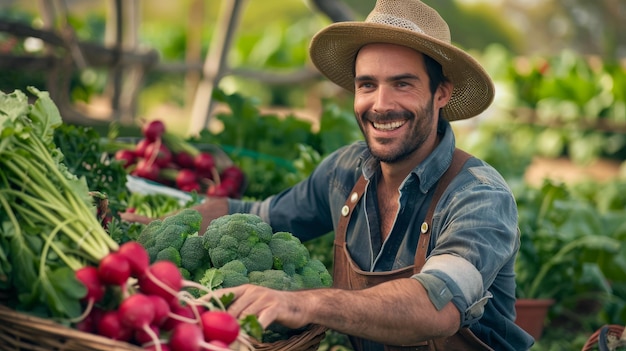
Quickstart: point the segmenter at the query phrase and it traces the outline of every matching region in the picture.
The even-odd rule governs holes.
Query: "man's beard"
[[[381,114],[367,110],[362,116],[359,125],[364,136],[369,150],[373,157],[381,162],[388,163],[396,163],[404,160],[408,158],[425,143],[429,136],[432,129],[432,124],[436,122],[433,119],[433,100],[431,99],[425,107],[417,111],[418,116],[408,110],[398,111],[393,111]],[[378,122],[382,122],[390,120],[398,120],[405,119],[408,123],[413,124],[410,132],[396,151],[387,153],[382,153],[375,150],[371,147],[371,142],[365,133],[363,125],[374,121]],[[391,143],[393,140],[384,141],[384,140],[377,141],[382,144]]]

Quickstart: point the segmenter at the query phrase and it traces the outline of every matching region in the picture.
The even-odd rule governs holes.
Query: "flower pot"
[[[554,300],[550,299],[518,299],[515,304],[516,312],[516,319],[515,323],[531,335],[536,341],[540,338],[543,332],[545,320],[549,308],[554,304]]]

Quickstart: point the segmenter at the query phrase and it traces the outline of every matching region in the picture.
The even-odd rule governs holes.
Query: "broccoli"
[[[306,265],[310,259],[310,255],[308,249],[303,245],[299,239],[288,232],[276,232],[271,239],[269,245],[273,255],[273,269],[282,270],[291,275],[295,274],[296,270],[300,269]]]
[[[174,214],[167,217],[162,220],[162,224],[166,226],[173,225],[180,225],[184,227],[183,231],[188,234],[192,234],[197,233],[200,229],[202,220],[202,216],[196,209],[186,208],[181,210]]]
[[[181,256],[179,252],[176,248],[169,246],[160,251],[156,254],[155,261],[166,260],[173,262],[178,267],[182,266],[181,265]]]
[[[244,264],[248,272],[257,271],[263,271],[269,269],[273,266],[273,256],[268,244],[272,237],[272,228],[258,216],[251,214],[243,214],[239,213],[222,216],[212,221],[203,236],[204,240],[204,247],[208,250],[212,265],[219,268],[231,261],[239,260]]]
[[[223,266],[218,269],[219,271],[223,273],[223,281],[221,286],[225,288],[230,287],[241,285],[249,283],[248,272],[243,262],[239,260],[235,260],[227,263]]]
[[[302,287],[298,286],[298,282],[290,275],[284,271],[280,270],[270,269],[271,270],[259,271],[253,271],[248,274],[249,282],[256,285],[267,287],[272,289],[281,290],[296,290]]]
[[[193,274],[200,269],[205,269],[210,267],[210,259],[208,251],[204,249],[203,238],[196,233],[187,237],[180,250],[181,262],[181,267],[184,268]]]
[[[171,247],[179,251],[189,235],[197,234],[202,220],[200,213],[196,210],[190,209],[185,209],[162,220],[158,219],[147,224],[136,240],[147,250],[150,258],[150,262],[156,261],[158,256],[162,250]]]
[[[332,277],[325,266],[320,260],[316,259],[311,259],[302,269],[298,271],[297,276],[301,277],[302,281],[302,287],[306,289],[316,288],[323,287],[330,287],[332,284]]]

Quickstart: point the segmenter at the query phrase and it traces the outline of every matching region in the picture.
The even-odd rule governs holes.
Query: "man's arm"
[[[236,299],[229,307],[229,312],[238,318],[253,314],[258,317],[260,323],[265,327],[274,321],[294,329],[310,323],[320,324],[342,333],[361,337],[381,343],[397,345],[408,345],[433,338],[453,335],[460,327],[460,313],[451,302],[439,311],[431,303],[423,286],[415,279],[406,278],[389,281],[364,290],[319,289],[297,291],[277,291],[257,286],[249,285],[217,290],[218,294],[234,293]]]

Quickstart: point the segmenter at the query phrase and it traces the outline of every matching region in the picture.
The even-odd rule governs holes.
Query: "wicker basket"
[[[0,350],[5,351],[131,351],[145,351],[141,347],[92,334],[83,332],[58,324],[53,321],[18,312],[0,304]],[[309,328],[302,333],[285,340],[272,343],[252,343],[255,350],[264,351],[316,351],[320,343],[325,336],[326,328],[315,325]]]
[[[254,350],[261,351],[313,351],[317,350],[321,342],[324,338],[326,334],[327,328],[319,325],[312,325],[301,333],[293,336],[288,339],[271,343],[252,343]]]
[[[602,331],[605,327],[607,328],[606,333],[607,342],[611,340],[614,342],[621,338],[626,340],[626,334],[625,327],[621,325],[607,325],[602,328],[595,331],[587,340],[582,349],[582,351],[589,351],[598,349],[598,342]]]

